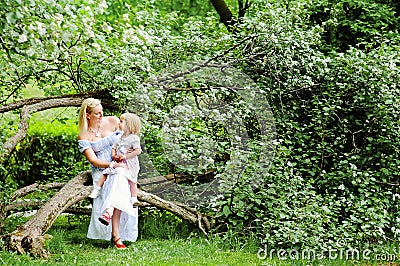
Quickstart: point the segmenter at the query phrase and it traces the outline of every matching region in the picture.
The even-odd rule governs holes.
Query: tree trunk
[[[232,13],[224,0],[210,0],[213,6],[219,15],[220,16],[220,20],[226,27],[229,31],[232,31],[233,27],[234,26],[236,22],[232,14]]]
[[[48,252],[44,248],[44,241],[45,239],[44,234],[52,225],[59,215],[63,213],[68,207],[81,200],[87,197],[90,193],[92,186],[85,186],[91,178],[90,172],[86,171],[78,175],[64,186],[57,194],[42,206],[30,220],[10,234],[9,241],[7,245],[8,250],[16,251],[21,254],[30,253],[34,256],[46,258],[48,256]]]
[[[44,242],[47,237],[44,233],[51,227],[58,216],[67,211],[72,209],[72,205],[86,198],[90,193],[92,189],[92,178],[89,170],[78,175],[66,184],[48,201],[44,204],[30,220],[7,236],[5,236],[7,244],[7,249],[11,251],[16,251],[20,254],[29,253],[36,257],[46,258],[49,254],[44,247]],[[150,193],[138,189],[138,197],[141,202],[141,206],[154,206],[158,208],[167,210],[185,220],[198,226],[205,234],[210,228],[210,224],[207,218],[193,209],[178,203],[172,203]],[[15,199],[19,194],[24,195],[36,187],[33,185],[20,190],[11,197]],[[79,212],[87,213],[86,210],[73,210]]]
[[[167,210],[179,217],[186,220],[191,223],[196,225],[199,229],[203,231],[203,233],[207,234],[206,231],[210,230],[210,224],[206,216],[199,213],[195,210],[184,205],[181,205],[177,203],[173,203],[165,200],[153,194],[145,192],[141,190],[138,190],[138,198],[142,201],[146,202],[153,206],[158,207],[156,208]]]

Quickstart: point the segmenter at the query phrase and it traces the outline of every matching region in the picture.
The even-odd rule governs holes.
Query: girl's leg
[[[102,175],[98,181],[97,184],[97,186],[102,187],[107,178],[107,175],[106,174],[102,174]]]
[[[129,180],[131,195],[131,197],[137,197],[137,184],[133,182],[130,180]]]
[[[107,175],[103,174],[98,181],[97,184],[95,184],[91,193],[89,196],[89,197],[95,199],[93,198],[97,198],[100,194],[101,189],[107,177]]]
[[[131,195],[131,203],[135,206],[139,205],[140,202],[138,201],[137,196],[137,184],[129,180]]]

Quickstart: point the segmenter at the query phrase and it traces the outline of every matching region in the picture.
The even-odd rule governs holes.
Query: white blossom
[[[18,40],[19,43],[27,42],[28,39],[26,34],[24,33],[22,34],[20,34]]]

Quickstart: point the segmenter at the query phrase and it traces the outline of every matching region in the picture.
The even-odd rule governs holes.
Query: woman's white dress
[[[91,218],[88,230],[87,237],[93,239],[98,239],[111,240],[111,224],[106,226],[99,222],[98,218],[104,213],[107,208],[111,206],[122,211],[119,228],[121,240],[135,242],[138,235],[138,208],[134,208],[130,201],[131,195],[128,180],[124,171],[119,171],[118,167],[115,173],[108,176],[106,181],[103,185],[100,195],[93,200]],[[92,142],[87,140],[80,140],[78,141],[80,153],[88,148],[92,148],[98,158],[99,159],[110,162],[112,160],[111,149],[115,141],[122,132],[117,130],[116,132],[108,136],[97,141]],[[103,168],[97,168],[91,165],[92,172],[93,184],[96,184],[102,174]]]

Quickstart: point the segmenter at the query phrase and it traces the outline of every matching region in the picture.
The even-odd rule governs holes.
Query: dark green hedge
[[[45,183],[50,181],[61,182],[68,181],[78,173],[90,167],[83,155],[79,152],[77,142],[77,136],[65,134],[61,135],[55,135],[35,133],[26,137],[17,147],[7,159],[4,164],[8,172],[2,177],[9,181],[17,182],[19,187],[25,186],[37,182],[41,182]]]

